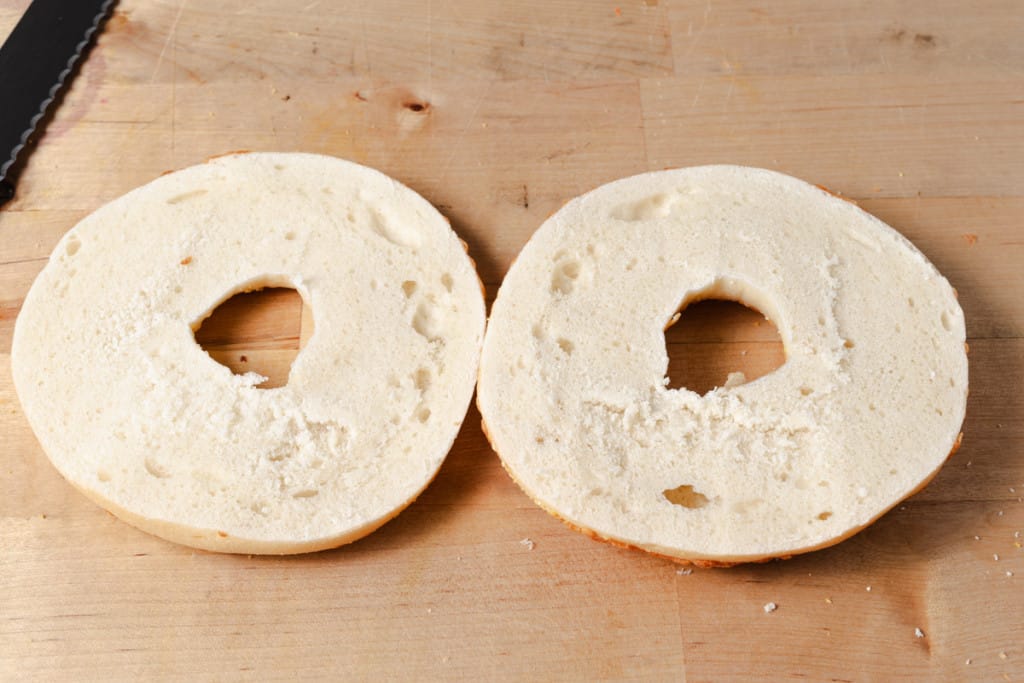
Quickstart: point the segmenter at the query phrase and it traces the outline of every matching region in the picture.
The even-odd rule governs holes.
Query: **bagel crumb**
[[[680,568],[675,571],[677,575],[687,576],[693,574],[693,568]]]
[[[769,602],[764,605],[763,609],[765,613],[771,613],[777,610],[779,608],[775,602]]]
[[[535,542],[529,538],[524,538],[520,541],[520,545],[524,546],[530,551],[534,550],[535,546]]]
[[[918,627],[917,629],[916,627],[914,632],[916,638],[924,638],[925,636],[924,632]]]

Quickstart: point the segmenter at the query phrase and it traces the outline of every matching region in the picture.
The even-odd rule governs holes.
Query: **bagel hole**
[[[299,293],[292,287],[268,287],[257,290],[235,294],[216,307],[194,332],[195,341],[214,360],[238,375],[254,372],[268,378],[256,386],[260,389],[270,389],[286,385],[293,362],[313,333],[312,313]]]
[[[783,365],[786,359],[784,347],[778,331],[772,321],[759,311],[734,301],[721,299],[706,299],[687,306],[669,318],[664,334],[668,365],[666,376],[666,387],[673,389],[684,388],[703,395],[719,387],[732,386],[752,381],[770,373]]]

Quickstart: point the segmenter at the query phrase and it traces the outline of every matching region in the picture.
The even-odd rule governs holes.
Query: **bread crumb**
[[[871,592],[872,588],[870,585],[865,587],[867,592]]]
[[[997,516],[1003,516],[1004,512],[1001,510],[1000,509],[997,513]]]
[[[1011,571],[1007,571],[1005,572],[1007,577],[1013,577],[1014,575],[1015,574]]]
[[[965,665],[971,665],[973,659],[969,658],[965,660]]]
[[[827,604],[832,604],[832,599],[828,597],[824,599]]]
[[[999,559],[1000,559],[998,554],[993,554],[993,560],[995,561],[999,561]]]
[[[1005,660],[1007,659],[1007,655],[1004,650],[999,653],[999,658],[1003,660]]]
[[[981,540],[981,537],[977,535],[975,535],[974,538],[974,540]]]
[[[530,551],[534,550],[535,546],[535,542],[529,538],[525,538],[520,541],[521,545],[525,547]]]
[[[693,568],[680,568],[676,570],[676,574],[686,576],[693,574]]]
[[[968,246],[973,246],[977,242],[978,238],[977,234],[969,233],[962,234],[962,238],[967,242]]]
[[[764,605],[763,609],[765,613],[770,613],[776,611],[778,608],[777,604],[773,602],[769,602]]]
[[[924,638],[925,635],[923,631],[918,627],[917,629],[916,627],[914,632],[916,638]]]

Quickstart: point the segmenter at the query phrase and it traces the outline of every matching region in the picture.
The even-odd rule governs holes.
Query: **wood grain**
[[[1024,398],[1024,185],[1024,14],[1014,0],[828,3],[653,0],[596,3],[579,0],[316,2],[122,1],[26,165],[15,198],[0,214],[0,680],[291,680],[295,679],[821,681],[1024,680]],[[368,538],[334,551],[293,558],[232,557],[191,551],[138,532],[91,504],[60,477],[41,451],[15,397],[8,360],[14,321],[25,295],[58,239],[89,211],[160,174],[233,149],[312,151],[338,155],[381,169],[429,198],[469,243],[491,299],[517,253],[543,219],[569,198],[612,179],[651,169],[717,162],[759,165],[792,173],[850,197],[912,239],[956,286],[969,323],[971,391],[963,446],[926,489],[847,542],[788,562],[687,573],[660,559],[591,542],[542,512],[508,479],[484,437],[474,408],[437,479],[407,511]],[[296,295],[266,291],[223,306],[198,332],[199,343],[236,372],[258,368],[279,383],[315,324]],[[694,306],[667,335],[672,371],[697,388],[721,383],[729,371],[766,372],[783,359],[771,325],[736,306]],[[11,29],[29,0],[0,0],[0,37]]]

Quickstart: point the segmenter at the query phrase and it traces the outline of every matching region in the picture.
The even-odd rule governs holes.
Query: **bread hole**
[[[289,231],[284,234],[284,239],[290,241],[294,240],[296,236],[295,232],[291,231]]]
[[[817,519],[824,521],[828,519],[834,514],[830,511],[825,511],[823,512],[822,512],[817,515]]]
[[[807,396],[813,393],[814,389],[810,387],[806,386],[800,386],[800,394],[803,396]]]
[[[96,473],[97,479],[101,482],[105,483],[111,481],[111,476],[109,472],[103,469],[99,469]]]
[[[574,344],[570,340],[563,338],[559,338],[557,341],[558,347],[567,355],[572,355],[574,348]]]
[[[378,235],[395,245],[402,247],[417,248],[422,242],[423,237],[417,229],[411,224],[397,220],[373,207],[366,207],[366,214],[371,227]]]
[[[620,220],[630,222],[642,221],[665,217],[671,214],[680,198],[678,194],[656,193],[632,202],[628,202],[614,207],[610,213],[611,217]]]
[[[849,349],[855,348],[855,344],[852,340],[846,339],[843,344],[844,348]]]
[[[206,194],[209,190],[201,188],[173,196],[165,201],[169,205],[175,205]]]
[[[311,498],[317,496],[319,492],[317,489],[302,489],[292,494],[292,497],[296,499]]]
[[[940,320],[943,328],[949,332],[952,328],[952,324],[948,312],[943,311],[940,317]]]
[[[673,504],[677,505],[690,509],[696,509],[701,508],[707,505],[709,500],[706,496],[695,490],[692,485],[682,485],[672,489],[667,489],[663,491],[664,497]]]
[[[416,387],[421,393],[426,391],[431,386],[431,372],[428,368],[420,367],[415,372],[413,375],[413,380]]]
[[[572,260],[561,262],[556,267],[551,282],[550,290],[554,293],[569,294],[573,291],[575,282],[581,274],[581,267],[579,263]]]
[[[297,291],[289,287],[268,287],[234,294],[193,325],[195,342],[215,361],[225,366],[238,376],[251,372],[268,378],[257,385],[260,390],[285,386],[295,359],[312,335],[313,325],[311,311]]]
[[[65,249],[67,256],[72,257],[78,252],[81,246],[80,240],[76,238],[70,238],[67,242]]]
[[[412,326],[417,333],[429,340],[434,340],[441,336],[443,324],[439,310],[435,307],[424,301],[418,305],[412,320]]]
[[[445,290],[449,293],[453,291],[453,280],[452,276],[448,273],[444,273],[441,277],[441,283]]]
[[[152,458],[144,458],[144,466],[147,472],[154,477],[159,478],[166,478],[170,476],[169,472],[165,469],[157,462]]]
[[[638,259],[636,258],[631,258],[630,260],[625,267],[627,271],[631,271],[635,268],[638,263]]]
[[[406,298],[411,298],[416,291],[418,286],[416,281],[411,280],[407,280],[402,283],[401,287],[404,294]]]
[[[416,416],[417,420],[421,423],[426,423],[430,419],[431,415],[431,409],[424,407],[420,407],[416,412]]]
[[[682,307],[678,321],[671,325],[674,314],[669,320],[664,336],[668,364],[665,375],[665,385],[671,389],[687,389],[703,395],[716,388],[724,386],[731,374],[742,373],[748,383],[766,375],[781,367],[786,359],[784,347],[775,325],[760,312],[735,301],[716,299],[707,299]]]

